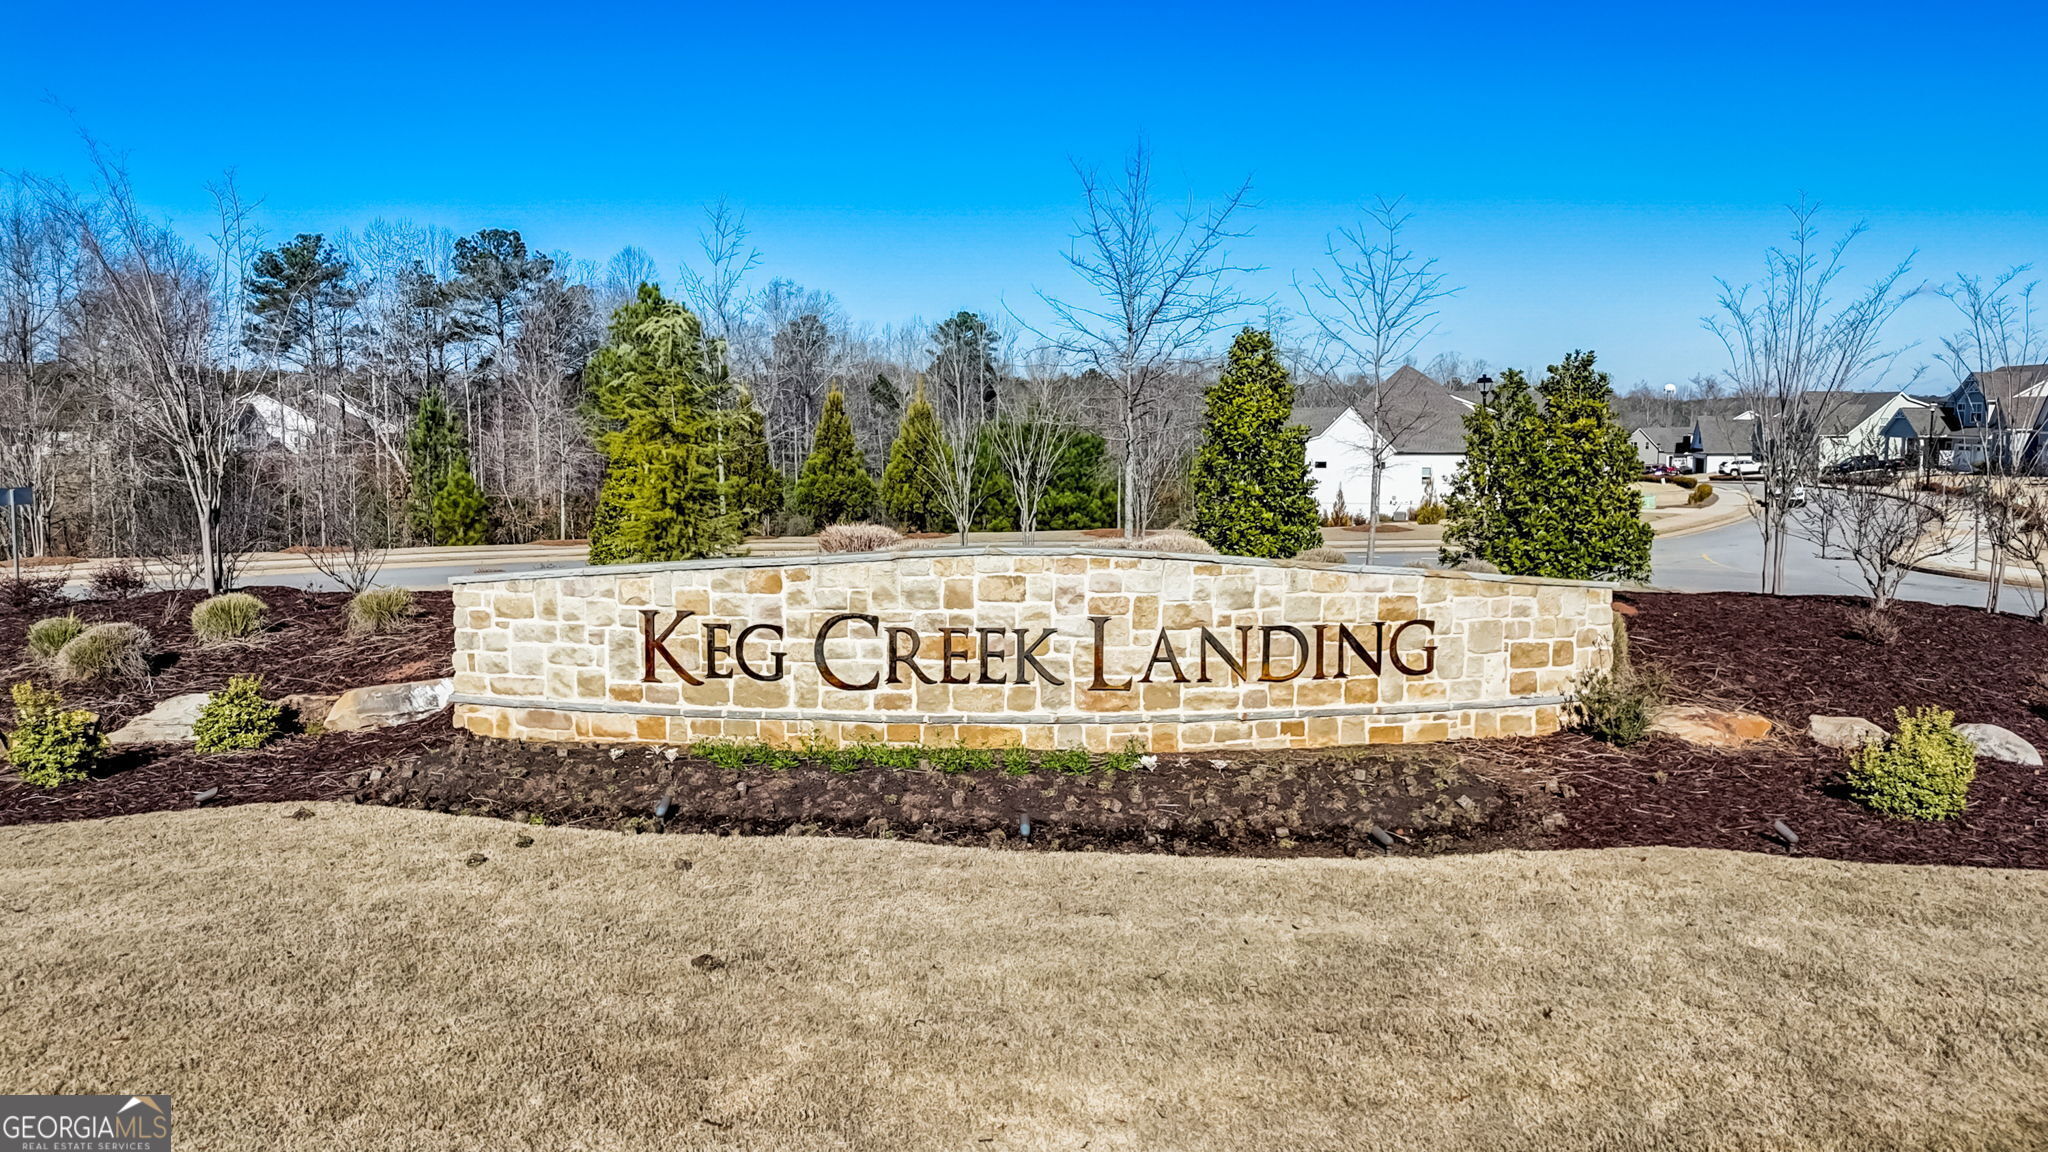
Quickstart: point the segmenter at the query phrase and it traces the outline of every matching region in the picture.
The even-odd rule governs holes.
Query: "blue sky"
[[[1293,303],[1290,276],[1319,259],[1323,236],[1375,195],[1402,195],[1417,214],[1408,238],[1462,287],[1430,348],[1538,368],[1574,347],[1593,347],[1620,384],[1677,380],[1720,367],[1722,352],[1697,322],[1713,306],[1716,275],[1750,279],[1787,228],[1783,205],[1804,192],[1823,202],[1830,231],[1867,220],[1851,271],[1870,277],[1917,248],[1916,282],[2048,260],[2048,121],[2034,81],[2047,20],[2037,5],[1776,4],[1557,6],[1496,3],[1373,5],[561,5],[397,5],[370,1],[343,6],[36,5],[10,17],[19,45],[0,81],[0,167],[83,177],[78,125],[127,154],[145,200],[195,230],[204,222],[204,183],[233,166],[275,239],[399,216],[456,228],[518,227],[535,246],[601,261],[629,242],[649,248],[668,274],[692,246],[700,204],[723,195],[746,209],[769,273],[835,292],[853,319],[884,322],[1010,305],[1033,316],[1032,289],[1073,290],[1060,258],[1079,198],[1071,161],[1112,166],[1136,138],[1149,140],[1164,185],[1209,197],[1250,176],[1260,206],[1239,256],[1269,268],[1249,285]],[[1922,363],[1953,322],[1932,296],[1907,306],[1891,335]]]

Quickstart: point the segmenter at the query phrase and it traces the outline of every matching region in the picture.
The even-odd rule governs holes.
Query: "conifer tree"
[[[698,318],[679,303],[666,299],[657,287],[642,284],[635,302],[621,306],[613,315],[607,343],[592,355],[585,373],[599,425],[597,444],[606,464],[593,531],[591,561],[598,564],[669,561],[725,554],[741,542],[737,516],[722,502],[717,473],[716,417],[711,399],[724,386],[722,362],[707,354]]]
[[[432,545],[462,545],[486,543],[488,536],[488,502],[474,478],[462,429],[437,389],[429,388],[422,397],[406,439],[406,459],[409,481],[407,520],[413,540]]]
[[[795,510],[811,518],[818,529],[834,524],[863,521],[874,513],[876,502],[876,484],[855,442],[852,424],[846,410],[843,395],[836,387],[829,392],[817,425],[812,452],[802,466],[794,489]]]
[[[934,483],[951,453],[943,437],[937,416],[920,380],[910,405],[905,409],[897,436],[891,446],[882,476],[881,497],[884,516],[909,532],[951,531],[954,526]]]
[[[1448,562],[1476,556],[1506,573],[1573,579],[1646,579],[1650,573],[1652,530],[1641,515],[1641,499],[1633,485],[1640,462],[1610,410],[1610,377],[1595,370],[1593,353],[1574,352],[1548,371],[1538,390],[1543,400],[1540,410],[1521,372],[1506,371],[1492,400],[1466,415],[1467,453],[1446,505],[1443,557]]]
[[[446,474],[436,494],[433,516],[435,542],[447,546],[473,546],[487,543],[489,534],[488,500],[472,475],[465,454],[456,458]]]
[[[1205,393],[1205,431],[1192,468],[1190,530],[1226,554],[1286,558],[1323,543],[1305,455],[1306,428],[1289,424],[1294,390],[1268,333],[1246,328],[1235,339],[1222,377]]]
[[[748,391],[741,390],[735,411],[729,415],[729,429],[724,446],[726,497],[728,507],[736,513],[744,526],[761,525],[781,511],[784,505],[786,480],[772,465],[767,444],[765,416]]]

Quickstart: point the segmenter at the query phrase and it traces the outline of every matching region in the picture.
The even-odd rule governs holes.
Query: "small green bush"
[[[151,634],[137,625],[121,622],[92,624],[64,645],[54,658],[53,667],[59,681],[74,683],[146,678],[149,673],[148,651],[151,643]]]
[[[357,635],[371,635],[397,632],[414,607],[413,593],[404,588],[377,588],[359,592],[349,601],[347,613],[349,633]]]
[[[89,711],[65,709],[57,691],[38,689],[30,681],[13,685],[11,695],[16,714],[16,725],[8,741],[7,757],[22,782],[37,787],[53,788],[87,778],[104,744],[96,716]]]
[[[193,633],[202,644],[214,644],[250,637],[262,629],[268,608],[260,599],[246,592],[230,592],[203,600],[194,606],[190,616]]]
[[[995,756],[988,750],[952,747],[932,748],[927,757],[940,772],[955,773],[989,770],[995,766]]]
[[[1698,506],[1706,504],[1713,496],[1713,488],[1711,482],[1700,482],[1693,488],[1688,497],[1687,503],[1692,506]]]
[[[692,751],[716,766],[729,771],[738,771],[753,767],[764,767],[776,770],[785,770],[796,767],[801,759],[793,752],[774,748],[765,744],[730,741],[705,741],[693,745]]]
[[[262,699],[259,679],[252,676],[234,676],[227,685],[209,696],[194,724],[195,749],[201,753],[259,748],[277,736],[282,726],[283,707]]]
[[[1418,506],[1414,511],[1412,518],[1413,522],[1419,525],[1432,525],[1441,523],[1446,518],[1446,508],[1441,502],[1429,501]]]
[[[1613,672],[1591,674],[1580,682],[1571,704],[1577,728],[1593,737],[1618,747],[1628,747],[1647,737],[1661,694],[1646,682],[1631,675]]]
[[[1968,789],[1976,774],[1975,747],[1953,727],[1953,712],[1927,706],[1911,714],[1901,707],[1896,713],[1898,731],[1885,742],[1870,744],[1852,754],[1847,776],[1852,796],[1873,810],[1887,815],[1924,820],[1943,820],[1961,814],[1966,806]]]
[[[1092,759],[1085,749],[1069,748],[1052,751],[1046,754],[1041,761],[1041,767],[1048,771],[1070,775],[1084,775],[1092,771],[1093,767]]]
[[[1632,664],[1626,618],[1616,611],[1612,618],[1614,638],[1610,671],[1590,674],[1579,683],[1570,706],[1577,729],[1617,747],[1627,747],[1646,739],[1656,710],[1665,697],[1665,682],[1656,673],[1637,670]]]
[[[86,626],[75,614],[40,619],[28,628],[26,648],[29,659],[40,662],[52,660],[62,648],[85,630]]]
[[[1347,555],[1339,549],[1327,547],[1314,547],[1298,553],[1292,558],[1298,561],[1313,563],[1340,564],[1349,562]]]

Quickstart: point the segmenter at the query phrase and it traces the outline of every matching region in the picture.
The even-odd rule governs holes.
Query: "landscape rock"
[[[1772,721],[1762,716],[1744,712],[1718,710],[1696,705],[1666,706],[1659,709],[1650,727],[1652,733],[1666,735],[1696,745],[1719,748],[1739,747],[1766,737],[1772,732]]]
[[[154,744],[190,743],[194,741],[193,727],[209,695],[199,691],[169,698],[107,737],[107,745],[115,747]]]
[[[294,693],[281,698],[278,703],[288,711],[303,729],[311,729],[317,726],[324,727],[328,716],[339,696],[335,694]]]
[[[1980,757],[2032,766],[2043,766],[2043,758],[2039,751],[2019,735],[2003,727],[1981,723],[1956,724],[1955,730],[1971,742]]]
[[[1881,742],[1887,737],[1886,729],[1872,721],[1860,717],[1813,715],[1809,717],[1809,734],[1814,741],[1829,748],[1850,750],[1859,749],[1870,743]]]
[[[354,732],[406,724],[433,717],[448,705],[453,689],[451,678],[383,685],[352,689],[343,693],[335,700],[324,721],[324,728],[330,732]]]

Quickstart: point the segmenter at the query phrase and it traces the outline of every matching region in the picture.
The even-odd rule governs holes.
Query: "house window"
[[[1433,478],[1433,471],[1431,467],[1426,466],[1421,468],[1421,478],[1424,483],[1429,483]]]
[[[1327,467],[1327,461],[1316,461],[1313,466],[1319,469]]]

